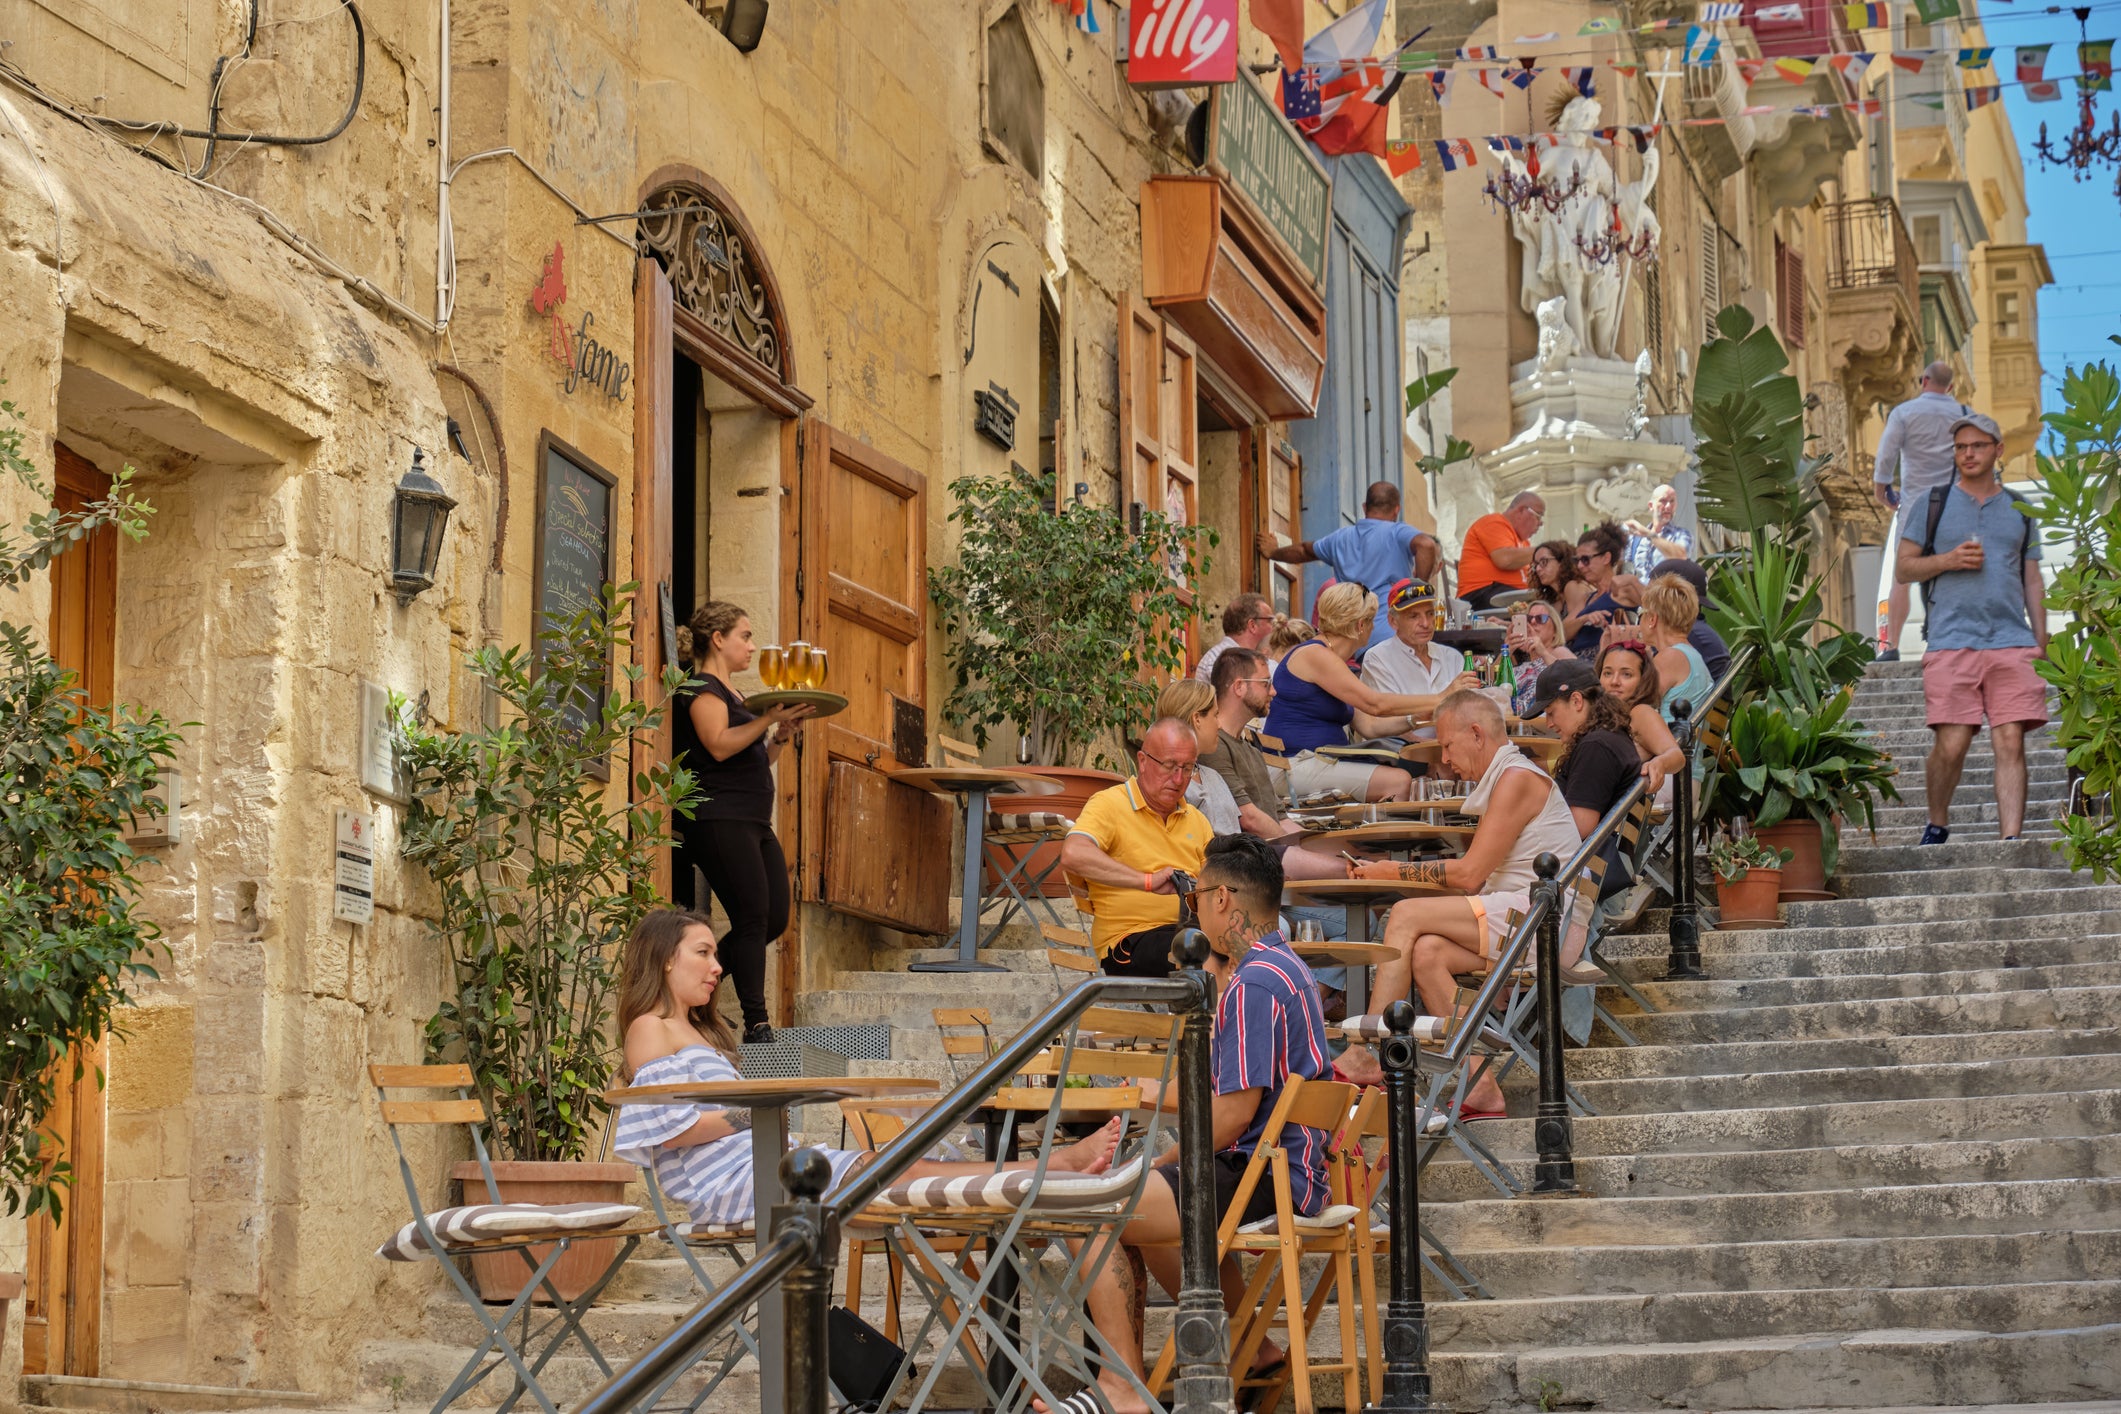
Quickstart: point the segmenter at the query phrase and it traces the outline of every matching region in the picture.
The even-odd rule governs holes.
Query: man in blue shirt
[[[2003,489],[1995,469],[2003,439],[1993,419],[1969,412],[1950,424],[1957,476],[1947,492],[1933,539],[1926,546],[1930,496],[1903,502],[1895,571],[1900,584],[1930,584],[1922,675],[1927,723],[1935,735],[1925,766],[1928,820],[1921,844],[1942,844],[1949,838],[1949,811],[1972,740],[1985,721],[1990,729],[1995,760],[1995,790],[2000,833],[2004,839],[2022,838],[2027,782],[2023,737],[2047,721],[2046,686],[2033,664],[2045,654],[2048,634],[2039,546],[2014,496]]]
[[[1915,397],[1892,408],[1882,432],[1874,469],[1874,491],[1880,503],[1897,511],[1892,531],[1894,541],[1907,532],[1911,506],[1924,501],[1932,488],[1951,484],[1955,476],[1952,424],[1971,411],[1951,394],[1954,372],[1949,364],[1938,360],[1924,369]],[[1884,662],[1898,660],[1898,645],[1910,610],[1909,585],[1895,574],[1887,594],[1887,620],[1878,655]],[[1896,491],[1893,484],[1897,465],[1900,484]]]
[[[1364,505],[1364,519],[1334,531],[1317,540],[1278,545],[1271,532],[1261,532],[1257,549],[1264,558],[1281,563],[1323,562],[1330,567],[1338,581],[1362,583],[1376,596],[1379,607],[1371,644],[1392,636],[1386,607],[1391,587],[1406,578],[1432,582],[1441,553],[1435,538],[1401,522],[1401,493],[1392,483],[1380,481],[1369,486]]]
[[[1331,1075],[1326,1026],[1313,976],[1277,930],[1283,875],[1280,858],[1265,841],[1246,834],[1219,835],[1209,843],[1193,901],[1212,952],[1205,965],[1219,986],[1211,1046],[1216,1217],[1220,1223],[1290,1075],[1323,1080]],[[1175,1296],[1181,1286],[1176,1148],[1150,1174],[1134,1217],[1121,1240],[1139,1251],[1145,1267]],[[1141,1381],[1146,1375],[1127,1263],[1108,1257],[1094,1281],[1087,1301],[1093,1323]],[[1314,1215],[1328,1204],[1326,1161],[1330,1136],[1317,1129],[1286,1127],[1279,1142],[1289,1152],[1291,1196],[1299,1213]],[[1148,1408],[1127,1376],[1108,1365],[1100,1373],[1099,1392],[1113,1411],[1134,1411]],[[1247,1201],[1242,1221],[1255,1221],[1275,1213],[1272,1182],[1262,1181]],[[1226,1305],[1233,1309],[1244,1292],[1236,1262],[1225,1261],[1221,1275]],[[1263,1341],[1253,1369],[1272,1365],[1282,1353]]]

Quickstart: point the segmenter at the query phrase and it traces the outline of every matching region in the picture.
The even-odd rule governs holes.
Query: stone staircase
[[[2046,841],[1996,842],[1986,736],[1970,758],[1948,846],[1916,848],[1924,816],[1919,663],[1873,666],[1856,705],[1901,761],[1903,804],[1881,812],[1878,842],[1848,835],[1832,901],[1788,905],[1782,930],[1704,933],[1705,982],[1660,983],[1666,942],[1661,911],[1605,951],[1660,1009],[1646,1016],[1614,994],[1605,1000],[1644,1044],[1623,1049],[1603,1033],[1570,1057],[1570,1077],[1599,1113],[1574,1125],[1581,1198],[1501,1199],[1467,1164],[1442,1157],[1423,1174],[1424,1216],[1489,1288],[1494,1300],[1430,1303],[1437,1405],[1461,1410],[1852,1409],[2081,1403],[2121,1399],[2121,904],[2121,890],[2072,875]],[[849,1063],[854,1072],[950,1076],[929,1012],[938,1005],[987,1007],[1005,1037],[1057,995],[1035,929],[1019,924],[988,955],[1004,972],[915,975],[904,966],[943,950],[880,952],[878,969],[798,1000],[799,1024],[889,1023],[893,1058]],[[417,1339],[376,1342],[360,1359],[365,1397],[424,1409],[473,1341],[473,1324],[437,1292]],[[590,1323],[613,1356],[637,1354],[693,1301],[683,1267],[643,1250]],[[2051,837],[2064,790],[2060,752],[2044,732],[2031,739],[2030,833]],[[1531,1171],[1531,1122],[1516,1119],[1486,1125],[1486,1137],[1521,1175]],[[599,1381],[588,1361],[565,1356],[552,1366],[554,1393],[576,1399]],[[756,1409],[757,1379],[747,1365],[707,1406],[712,1412]],[[832,1116],[812,1114],[806,1137],[836,1141]],[[1529,1083],[1512,1079],[1511,1112],[1530,1114]],[[1344,1407],[1337,1378],[1317,1387],[1320,1408]],[[1336,1320],[1327,1312],[1318,1343],[1330,1359]],[[1152,1344],[1167,1327],[1168,1310],[1150,1310]],[[864,1313],[881,1322],[873,1274]]]

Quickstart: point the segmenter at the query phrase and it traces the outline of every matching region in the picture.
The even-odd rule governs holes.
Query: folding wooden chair
[[[1063,922],[1059,911],[1044,893],[1045,882],[1059,866],[1058,848],[1046,852],[1044,863],[1032,872],[1043,845],[1058,845],[1075,826],[1073,818],[1053,811],[995,809],[992,800],[982,834],[983,860],[997,885],[986,901],[1000,903],[1001,914],[984,932],[977,946],[987,949],[1019,912],[1031,919],[1040,911],[1056,927]],[[937,746],[946,766],[980,766],[978,747],[939,734]]]
[[[876,1229],[851,1227],[846,1234],[848,1269],[844,1307],[860,1314],[867,1258],[883,1256],[887,1272],[885,1336],[895,1343],[900,1342],[906,1257]],[[839,1101],[844,1123],[855,1145],[877,1151],[900,1136],[918,1113],[937,1102],[932,1098],[887,1097],[883,1098],[849,1098]],[[984,1360],[975,1342],[968,1340],[961,1344],[965,1354],[978,1368],[984,1368]],[[939,1252],[957,1253],[965,1239],[937,1238],[934,1245]],[[958,1317],[954,1306],[943,1314],[953,1321]]]
[[[385,1260],[451,1259],[489,1253],[517,1253],[527,1279],[499,1312],[489,1306],[456,1260],[439,1260],[440,1267],[485,1334],[433,1407],[438,1414],[504,1365],[512,1370],[515,1385],[496,1413],[505,1414],[527,1392],[546,1414],[558,1414],[537,1375],[570,1338],[579,1344],[607,1377],[613,1369],[582,1324],[582,1318],[643,1237],[658,1230],[634,1204],[534,1204],[501,1202],[483,1137],[490,1122],[467,1065],[410,1066],[374,1064],[367,1069],[397,1156],[413,1218],[377,1251]],[[402,1126],[464,1125],[491,1201],[430,1210],[423,1203],[400,1130]],[[621,1239],[616,1256],[578,1298],[565,1298],[550,1279],[555,1265],[576,1243],[592,1239]],[[552,1301],[553,1316],[533,1330],[529,1305],[541,1288]],[[454,1099],[392,1100],[389,1090],[454,1090]],[[522,1336],[511,1340],[508,1327],[521,1318]]]
[[[959,1009],[938,1007],[930,1012],[940,1037],[943,1051],[951,1071],[953,1084],[960,1083],[969,1072],[961,1068],[960,1057],[969,1058],[970,1067],[976,1070],[994,1050],[990,1012],[982,1008]]]
[[[1315,1375],[1340,1373],[1349,1384],[1357,1384],[1358,1344],[1355,1328],[1354,1225],[1363,1212],[1352,1204],[1330,1201],[1315,1217],[1296,1213],[1289,1176],[1290,1155],[1281,1138],[1290,1124],[1325,1131],[1330,1141],[1344,1131],[1355,1106],[1357,1087],[1339,1082],[1306,1080],[1291,1075],[1267,1120],[1218,1230],[1218,1261],[1245,1254],[1259,1258],[1232,1319],[1232,1381],[1246,1405],[1272,1411],[1284,1391],[1293,1386],[1298,1414],[1316,1414],[1311,1384]],[[1309,1335],[1328,1297],[1339,1293],[1343,1359],[1333,1364],[1314,1363],[1309,1357]],[[1273,1373],[1253,1377],[1250,1367],[1269,1332],[1278,1327],[1286,1332],[1287,1360]],[[1152,1395],[1162,1399],[1175,1367],[1175,1347],[1168,1337],[1147,1381]],[[1276,1213],[1252,1224],[1241,1224],[1241,1217],[1261,1182],[1271,1183]],[[1302,1284],[1302,1261],[1307,1256],[1326,1257],[1325,1269],[1307,1297]],[[1258,1388],[1267,1392],[1255,1407],[1243,1392]]]
[[[1041,926],[1041,934],[1049,945],[1045,953],[1058,993],[1064,994],[1081,982],[1103,972],[1088,935],[1078,930],[1048,924]]]
[[[1296,793],[1290,774],[1290,762],[1283,740],[1276,736],[1271,736],[1262,731],[1252,732],[1252,740],[1259,750],[1270,772],[1279,772],[1281,785],[1288,806],[1293,809],[1297,804]]]

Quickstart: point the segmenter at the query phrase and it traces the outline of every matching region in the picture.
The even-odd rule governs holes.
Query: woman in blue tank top
[[[1694,718],[1699,719],[1715,682],[1699,652],[1688,641],[1688,633],[1698,614],[1698,597],[1691,584],[1675,574],[1666,574],[1651,582],[1643,594],[1640,624],[1644,639],[1655,653],[1654,666],[1660,690],[1659,708],[1667,723],[1674,721],[1673,704],[1681,700],[1688,701]]]
[[[1345,581],[1323,590],[1313,610],[1318,636],[1289,651],[1273,673],[1275,695],[1267,715],[1263,733],[1278,740],[1289,758],[1292,794],[1297,801],[1333,789],[1363,801],[1406,800],[1411,793],[1411,774],[1395,767],[1337,760],[1317,754],[1320,747],[1349,745],[1349,728],[1357,711],[1376,717],[1427,715],[1430,703],[1402,695],[1381,692],[1361,681],[1348,665],[1349,658],[1367,643],[1376,617],[1376,596],[1360,584]]]

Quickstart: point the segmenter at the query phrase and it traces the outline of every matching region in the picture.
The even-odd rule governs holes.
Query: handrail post
[[[1364,1414],[1426,1414],[1430,1407],[1431,1383],[1427,1367],[1428,1337],[1420,1267],[1419,1194],[1418,1048],[1412,1034],[1417,1013],[1411,1003],[1403,998],[1387,1007],[1383,1018],[1390,1033],[1379,1049],[1386,1093],[1390,1159],[1386,1187],[1389,1216],[1390,1293],[1381,1328],[1384,1360],[1382,1390],[1375,1390]]]
[[[827,1333],[828,1306],[839,1246],[834,1224],[820,1201],[832,1178],[831,1165],[822,1151],[807,1146],[788,1153],[779,1168],[791,1202],[774,1207],[771,1224],[776,1234],[792,1223],[808,1228],[809,1249],[803,1260],[784,1276],[782,1286],[784,1333],[783,1367],[785,1408],[792,1414],[827,1414],[829,1407]]]
[[[1567,1098],[1559,953],[1561,931],[1560,860],[1549,851],[1538,856],[1533,865],[1538,880],[1532,891],[1532,906],[1539,911],[1536,944],[1536,975],[1540,1062],[1538,1081],[1539,1097],[1535,1124],[1536,1158],[1534,1193],[1568,1195],[1577,1191],[1572,1151],[1572,1130]]]
[[[1673,897],[1668,926],[1669,951],[1665,981],[1698,980],[1704,977],[1699,941],[1700,931],[1693,853],[1696,830],[1693,774],[1697,729],[1690,702],[1682,698],[1673,704],[1673,733],[1683,757],[1681,768],[1672,775],[1673,795],[1671,860]]]
[[[1186,929],[1173,942],[1182,965],[1177,975],[1192,986],[1193,994],[1186,1003],[1178,1056],[1179,1206],[1182,1277],[1173,1332],[1177,1363],[1174,1410],[1186,1414],[1221,1414],[1234,1408],[1235,1392],[1230,1372],[1229,1326],[1218,1279],[1217,1230],[1213,1168],[1215,1156],[1210,1036],[1215,994],[1213,981],[1202,967],[1209,950],[1205,936],[1197,929]]]

